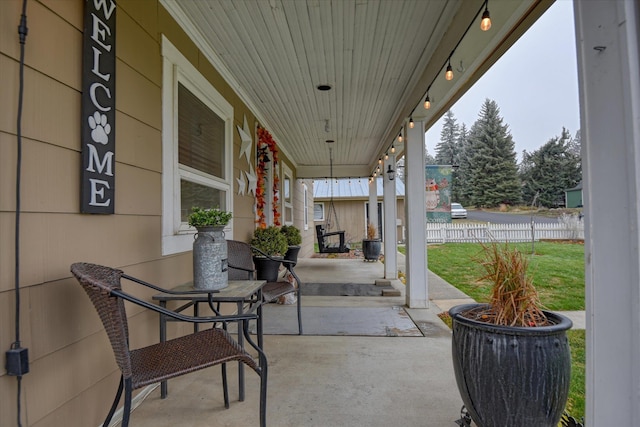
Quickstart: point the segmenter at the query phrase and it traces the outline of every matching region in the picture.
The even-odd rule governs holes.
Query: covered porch
[[[429,308],[405,310],[422,332],[421,336],[384,336],[326,335],[265,335],[265,350],[269,358],[269,390],[267,402],[267,418],[270,426],[374,426],[391,425],[414,426],[454,426],[454,420],[459,419],[462,402],[457,390],[451,357],[451,331],[436,315],[451,304],[467,302],[466,296],[436,276],[431,274],[431,287],[434,298]],[[220,370],[215,367],[169,381],[169,396],[161,400],[159,387],[153,390],[132,413],[131,424],[141,427],[163,425],[209,426],[213,424],[223,426],[256,425],[258,419],[259,383],[257,375],[246,374],[246,398],[244,402],[237,401],[237,370],[229,368],[231,407],[224,410]],[[383,263],[366,263],[359,259],[334,259],[302,258],[296,269],[305,280],[341,283],[347,278],[360,283],[372,283],[383,275]],[[404,285],[396,280],[391,284],[401,292],[401,296],[303,296],[303,308],[323,308],[348,313],[369,308],[388,309],[404,306]],[[323,320],[303,310],[306,331],[311,322]]]

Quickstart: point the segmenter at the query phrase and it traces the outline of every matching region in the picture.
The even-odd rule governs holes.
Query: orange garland
[[[266,164],[268,160],[268,154],[267,150],[271,151],[274,168],[278,165],[278,152],[276,143],[271,134],[264,128],[258,126],[257,161],[257,184],[255,195],[256,195],[257,213],[258,218],[256,221],[261,228],[266,228],[266,217],[264,212],[266,191],[265,186],[266,175],[267,171]],[[278,208],[279,194],[279,176],[274,172],[272,189],[273,193],[273,222],[275,226],[280,226],[280,213]]]

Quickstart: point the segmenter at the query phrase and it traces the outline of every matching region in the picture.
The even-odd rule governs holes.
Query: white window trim
[[[291,170],[283,161],[282,166],[281,191],[282,206],[281,204],[281,216],[285,225],[294,225],[294,213],[293,204],[294,188],[293,175]],[[289,181],[289,189],[290,199],[288,202],[284,193],[284,182],[288,179]],[[287,208],[291,213],[291,217],[290,221],[286,221],[286,216]]]
[[[163,163],[162,184],[162,255],[168,255],[192,250],[194,230],[180,221],[180,176],[199,183],[200,172],[184,167],[178,168],[178,131],[177,120],[178,98],[178,83],[182,84],[225,121],[225,179],[214,179],[214,187],[226,192],[226,210],[233,212],[233,187],[232,183],[233,159],[233,107],[224,98],[178,50],[163,34],[162,37],[163,73],[162,88],[162,117],[163,121],[162,136]],[[233,238],[233,219],[225,229],[226,238]]]
[[[307,184],[303,182],[302,186],[303,190],[303,224],[304,230],[309,230],[308,207],[309,202],[308,197],[308,193]]]

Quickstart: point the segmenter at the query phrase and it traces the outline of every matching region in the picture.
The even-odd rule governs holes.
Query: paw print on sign
[[[105,145],[108,143],[108,136],[111,131],[111,127],[109,123],[107,123],[107,119],[106,115],[100,114],[97,110],[93,115],[88,118],[88,122],[91,129],[91,136],[94,142],[99,143]]]

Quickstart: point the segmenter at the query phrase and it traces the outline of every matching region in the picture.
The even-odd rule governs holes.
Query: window
[[[162,251],[163,255],[192,250],[193,230],[188,226],[187,219],[192,207],[217,208],[232,211],[232,184],[231,180],[232,160],[232,134],[233,108],[163,35],[162,43],[163,57],[163,177]],[[230,238],[232,227],[231,222],[225,231]]]
[[[324,211],[324,203],[314,203],[314,221],[323,221],[325,218]]]
[[[284,222],[284,224],[288,225],[292,225],[294,221],[293,206],[293,182],[291,169],[287,165],[283,163],[282,169],[283,171],[282,194],[283,192],[282,203],[282,207]]]

